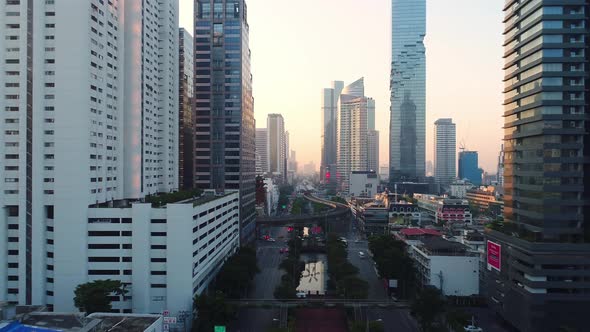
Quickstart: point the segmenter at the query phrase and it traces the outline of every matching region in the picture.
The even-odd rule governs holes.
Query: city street
[[[374,321],[381,320],[383,323],[385,332],[418,332],[419,330],[417,322],[410,315],[409,310],[385,308],[368,308],[367,313],[367,321]]]

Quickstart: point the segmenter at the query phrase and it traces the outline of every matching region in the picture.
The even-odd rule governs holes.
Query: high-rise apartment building
[[[588,131],[588,92],[589,76],[588,30],[590,7],[588,1],[564,0],[560,1],[540,0],[520,1],[510,0],[505,2],[504,57],[505,64],[504,143],[504,226],[487,229],[488,296],[491,307],[508,322],[523,332],[559,331],[561,328],[582,331],[588,330],[587,312],[590,307],[590,178],[587,173],[590,169],[590,135]]]
[[[409,180],[416,180],[425,177],[425,119],[426,87],[426,72],[425,49],[423,41],[426,33],[426,0],[392,0],[392,60],[390,89],[391,93],[390,146],[390,181]]]
[[[194,53],[193,38],[190,33],[183,28],[179,28],[179,35],[179,105],[179,159],[178,163],[179,175],[179,186],[183,189],[190,189],[194,187],[194,123],[193,100],[194,68]]]
[[[256,128],[256,174],[259,175],[264,174],[269,172],[269,164],[268,160],[269,156],[268,151],[268,132],[267,128]]]
[[[435,177],[435,181],[443,185],[449,185],[456,177],[456,126],[449,117],[444,119],[439,119],[435,122],[434,131],[434,155]]]
[[[497,175],[497,181],[498,187],[503,188],[504,184],[504,161],[505,159],[504,146],[502,143],[498,158]]]
[[[479,167],[478,158],[478,151],[462,151],[459,153],[458,170],[458,176],[460,180],[466,179],[474,185],[479,187],[482,183],[482,171]]]
[[[341,91],[344,87],[344,82],[340,81],[333,81],[331,88],[323,89],[322,96],[322,127],[321,150],[320,181],[326,184],[328,188],[335,189],[336,183],[336,176],[338,152],[338,103]]]
[[[195,185],[200,188],[223,189],[240,189],[241,215],[241,239],[243,244],[254,240],[255,220],[256,213],[255,208],[255,135],[254,102],[252,94],[251,55],[249,47],[249,27],[247,19],[247,8],[245,0],[228,0],[224,1],[204,0],[195,0],[195,33],[195,145]]]
[[[337,178],[340,190],[345,193],[348,193],[350,182],[350,176],[353,171],[368,171],[368,111],[369,105],[374,105],[373,100],[364,96],[364,79],[362,78],[344,88],[340,96],[339,106],[338,147],[338,168]]]
[[[178,1],[144,1],[140,3],[114,0],[42,1],[4,1],[0,9],[2,19],[0,61],[0,174],[2,185],[0,191],[0,224],[4,225],[0,237],[0,300],[22,304],[39,304],[63,311],[73,310],[73,291],[77,285],[91,280],[108,278],[107,274],[97,274],[88,269],[87,244],[87,236],[89,209],[127,199],[140,199],[147,195],[178,190],[178,17]],[[111,275],[119,275],[123,271],[113,271]]]
[[[368,130],[367,135],[368,135],[367,140],[368,148],[367,146],[368,170],[378,172],[379,170],[379,131],[375,130]]]
[[[287,170],[287,145],[286,138],[287,138],[285,130],[284,120],[281,114],[269,114],[267,118],[268,144],[269,173],[279,178],[283,181],[286,180]]]

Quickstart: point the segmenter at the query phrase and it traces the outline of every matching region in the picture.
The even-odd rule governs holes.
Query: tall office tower
[[[268,160],[269,156],[268,149],[268,128],[256,128],[256,175],[265,174],[269,172],[269,164]]]
[[[474,185],[479,187],[482,183],[482,171],[479,167],[478,160],[478,151],[462,151],[459,153],[458,170],[458,176],[460,180],[466,179]]]
[[[587,120],[589,107],[588,92],[589,77],[588,28],[590,9],[588,1],[563,0],[559,1],[542,0],[538,1],[507,1],[505,7],[505,60],[504,193],[504,228],[488,231],[488,292],[492,308],[522,332],[556,331],[566,327],[581,331],[588,329],[587,314],[590,307],[590,206],[590,176],[590,137]]]
[[[139,199],[146,195],[178,189],[178,1],[144,1],[141,5],[133,2],[84,0],[72,1],[5,1],[0,8],[2,19],[0,61],[0,143],[1,186],[0,193],[0,224],[4,225],[0,238],[0,300],[21,304],[39,304],[62,311],[74,310],[72,298],[76,285],[98,278],[88,269],[86,233],[90,208],[114,203],[123,199]],[[116,271],[111,278],[118,278],[120,271]]]
[[[288,171],[292,171],[295,173],[297,172],[298,166],[297,160],[296,157],[296,151],[292,150],[290,152],[290,157],[288,163]]]
[[[336,186],[336,177],[338,148],[337,144],[338,130],[338,103],[341,91],[344,87],[344,82],[340,81],[333,81],[331,88],[323,89],[322,96],[322,127],[321,150],[320,181],[325,184],[329,188],[334,190]]]
[[[368,111],[369,105],[374,105],[374,101],[364,96],[364,79],[361,78],[343,89],[340,96],[338,117],[339,121],[338,132],[338,168],[337,179],[340,191],[348,193],[350,182],[350,174],[354,171],[368,171]]]
[[[367,140],[368,148],[367,146],[368,164],[368,170],[371,170],[377,172],[379,171],[379,131],[375,130],[368,130],[367,134],[368,136]]]
[[[425,176],[425,119],[426,87],[426,71],[425,48],[423,42],[426,31],[426,0],[392,0],[392,62],[390,87],[391,91],[390,146],[390,181],[409,180],[418,180]]]
[[[241,206],[240,212],[242,245],[254,240],[255,220],[255,144],[254,98],[252,94],[251,55],[249,47],[249,27],[247,19],[247,6],[245,0],[228,0],[224,1],[202,0],[195,0],[195,34],[195,116],[196,128],[195,185],[200,188],[225,189],[239,189]]]
[[[368,170],[372,170],[378,173],[379,161],[379,131],[375,130],[375,101],[372,99],[368,99],[367,108],[368,139]]]
[[[449,185],[456,177],[456,126],[449,117],[444,119],[440,119],[435,122],[434,143],[434,150],[435,181],[443,185]]]
[[[179,159],[178,163],[179,173],[179,186],[184,189],[190,189],[194,187],[194,132],[193,91],[194,78],[193,37],[184,28],[180,28],[179,31],[179,119]]]
[[[502,144],[498,158],[497,177],[497,179],[498,187],[503,188],[504,184],[504,163],[505,157],[504,148],[504,144]]]
[[[289,131],[285,131],[285,165],[284,170],[285,170],[284,174],[287,174],[289,167],[290,149],[290,138]]]
[[[269,114],[267,118],[268,142],[269,173],[274,175],[283,181],[286,180],[287,155],[286,146],[286,137],[284,127],[284,120],[281,114]]]

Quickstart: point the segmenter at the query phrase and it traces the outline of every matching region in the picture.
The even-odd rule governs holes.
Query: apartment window
[[[118,270],[88,270],[88,275],[120,275],[120,271]]]
[[[88,249],[120,249],[120,245],[118,244],[88,244]]]
[[[118,262],[120,261],[119,257],[89,257],[88,260],[88,262]]]

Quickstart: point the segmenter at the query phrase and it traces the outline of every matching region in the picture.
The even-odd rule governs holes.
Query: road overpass
[[[260,227],[300,226],[306,227],[314,225],[323,226],[329,230],[338,232],[346,230],[352,214],[348,205],[326,200],[310,195],[304,195],[303,197],[309,201],[325,205],[332,208],[328,211],[311,215],[295,215],[281,216],[257,217],[256,222],[258,236]]]

